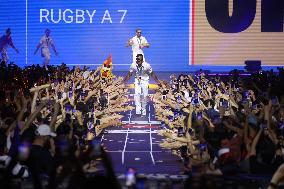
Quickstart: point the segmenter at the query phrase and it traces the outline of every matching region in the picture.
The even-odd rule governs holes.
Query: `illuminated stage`
[[[125,116],[122,120],[123,124],[122,126],[111,127],[106,129],[101,137],[102,142],[112,157],[114,167],[117,174],[121,174],[124,173],[127,167],[133,167],[138,170],[139,173],[148,174],[157,174],[180,175],[183,171],[183,164],[180,158],[172,154],[170,150],[162,149],[159,145],[161,141],[163,141],[164,137],[158,135],[157,132],[160,128],[160,122],[155,117],[153,103],[150,101],[147,106],[147,115],[143,117],[135,115],[135,110],[120,113]],[[133,94],[129,94],[129,104],[134,107]],[[155,86],[154,83],[149,90],[149,94],[153,94]],[[133,92],[133,90],[130,85],[130,92]]]

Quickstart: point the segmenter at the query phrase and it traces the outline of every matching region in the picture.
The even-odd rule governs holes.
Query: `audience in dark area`
[[[50,66],[46,69],[35,65],[26,67],[22,69],[13,64],[1,64],[0,71],[0,176],[1,188],[21,188],[24,181],[28,181],[32,184],[31,188],[89,188],[102,185],[106,188],[121,188],[120,184],[115,175],[110,158],[99,140],[99,135],[105,127],[116,125],[121,125],[121,112],[134,109],[128,103],[128,90],[121,77],[111,80],[102,80],[98,75],[99,68],[93,71],[86,67],[82,69],[75,67],[71,70],[64,64],[58,67]],[[197,74],[181,75],[177,76],[171,75],[169,82],[163,81],[152,98],[155,108],[156,118],[161,121],[161,129],[157,132],[166,138],[159,146],[169,149],[183,161],[185,174],[190,175],[184,188],[233,188],[259,188],[261,184],[242,180],[244,174],[272,178],[269,188],[279,188],[284,177],[283,165],[284,161],[284,69],[279,67],[278,72],[264,71],[247,76],[240,76],[236,70],[227,76],[209,76],[201,71]]]
[[[210,76],[201,71],[199,74],[179,75],[180,76],[171,75],[170,83],[165,82],[153,97],[155,104],[156,116],[161,122],[162,129],[158,133],[167,139],[161,143],[160,146],[172,150],[173,154],[178,155],[184,163],[185,172],[193,176],[197,174],[216,176],[240,176],[243,174],[250,174],[263,175],[264,178],[270,177],[284,161],[284,147],[283,143],[284,125],[284,95],[283,91],[284,83],[284,72],[283,68],[279,68],[277,73],[270,71],[263,71],[249,75],[240,76],[236,70],[227,75],[219,76],[218,75]],[[273,183],[277,185],[280,183]]]
[[[0,69],[0,119],[1,123],[0,128],[0,158],[1,172],[0,179],[6,188],[17,188],[20,183],[14,181],[29,180],[33,184],[33,188],[56,188],[64,184],[68,188],[89,188],[91,184],[104,184],[106,188],[120,188],[108,156],[98,140],[103,129],[109,126],[120,125],[122,116],[118,113],[134,109],[127,104],[127,88],[122,82],[122,77],[111,81],[99,79],[99,69],[92,71],[86,68],[82,69],[73,67],[72,71],[64,65],[57,67],[50,66],[46,69],[34,65],[21,69],[17,66],[10,63],[7,67],[3,63]]]

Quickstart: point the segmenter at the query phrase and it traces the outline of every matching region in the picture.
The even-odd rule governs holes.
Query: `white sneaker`
[[[145,116],[146,116],[146,109],[142,109],[142,115]]]

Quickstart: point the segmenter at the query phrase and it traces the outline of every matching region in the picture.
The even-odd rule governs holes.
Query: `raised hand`
[[[127,47],[132,46],[134,43],[131,39],[127,42],[126,48]]]
[[[277,187],[279,182],[282,180],[283,180],[284,176],[284,162],[283,164],[279,166],[277,170],[274,174],[272,178],[270,183],[271,183],[268,188],[268,189],[272,189]],[[276,187],[274,186],[271,185],[276,185]]]

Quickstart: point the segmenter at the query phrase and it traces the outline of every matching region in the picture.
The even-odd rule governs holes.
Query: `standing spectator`
[[[34,187],[37,188],[41,188],[40,177],[41,176],[50,174],[53,168],[54,162],[53,155],[55,151],[54,143],[52,138],[50,137],[55,137],[56,135],[57,134],[53,133],[48,125],[43,124],[38,127],[36,131],[37,135],[35,139],[31,148],[29,160],[28,158],[28,164],[29,170],[30,170],[34,180]]]

